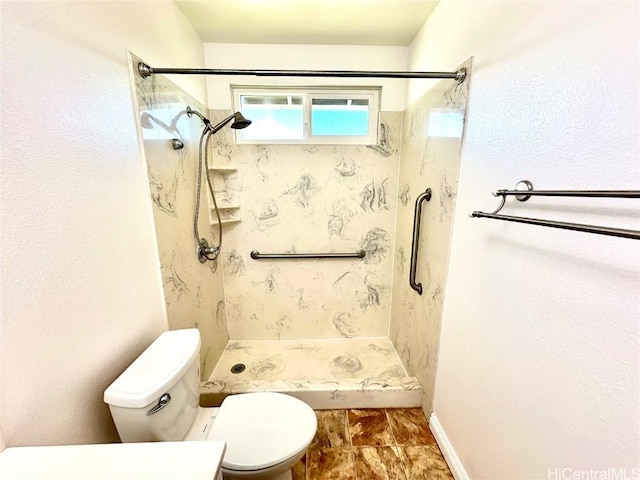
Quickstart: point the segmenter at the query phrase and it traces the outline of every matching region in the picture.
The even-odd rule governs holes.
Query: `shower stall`
[[[227,394],[266,390],[286,392],[309,402],[314,408],[421,407],[431,410],[449,247],[469,80],[444,79],[404,111],[381,111],[379,145],[263,145],[235,144],[232,129],[221,128],[208,138],[210,162],[202,175],[198,175],[201,122],[186,115],[187,105],[215,124],[228,120],[230,111],[207,110],[161,73],[143,77],[136,72],[139,59],[131,57],[140,128],[147,165],[169,325],[171,329],[197,327],[202,335],[201,404],[218,405]],[[203,211],[195,225],[202,237],[223,239],[219,257],[201,264],[194,243],[194,207],[198,189],[206,193],[201,199]],[[422,294],[410,287],[410,271],[422,285]],[[430,201],[414,202],[429,187]],[[315,252],[323,255],[292,255]],[[176,149],[176,139],[184,146]],[[463,67],[469,72],[470,60]]]

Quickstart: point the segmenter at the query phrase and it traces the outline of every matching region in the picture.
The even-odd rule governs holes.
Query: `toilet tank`
[[[104,400],[108,405],[120,438],[122,442],[173,441],[182,440],[196,417],[199,404],[199,361],[200,337],[198,329],[184,329],[164,332],[104,391]]]

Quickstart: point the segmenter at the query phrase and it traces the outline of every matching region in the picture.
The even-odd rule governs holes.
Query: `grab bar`
[[[250,254],[251,258],[256,260],[263,259],[309,259],[332,258],[363,258],[367,255],[364,249],[354,253],[306,253],[302,254],[292,253],[263,254],[254,249]]]
[[[419,195],[416,200],[414,214],[414,218],[413,235],[411,251],[410,276],[409,281],[411,288],[418,292],[418,294],[422,295],[422,283],[416,283],[416,275],[418,251],[420,231],[422,208],[422,202],[431,200],[431,189],[427,188],[424,192]]]

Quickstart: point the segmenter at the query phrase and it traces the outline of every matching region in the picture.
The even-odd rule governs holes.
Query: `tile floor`
[[[420,407],[407,409],[375,409],[321,410],[315,411],[318,418],[318,431],[305,456],[293,469],[293,480],[446,480],[453,478],[429,429],[428,423]]]

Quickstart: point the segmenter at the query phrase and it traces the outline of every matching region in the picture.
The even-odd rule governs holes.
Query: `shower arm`
[[[222,129],[228,123],[235,118],[235,113],[234,113],[229,116],[214,126],[212,128],[209,124],[209,128],[210,130],[212,135],[216,133]]]
[[[188,118],[195,114],[203,122],[208,129],[212,135],[216,133],[220,130],[230,121],[235,117],[235,113],[231,115],[212,127],[210,120],[203,115],[199,112],[190,108],[188,105],[186,111]]]
[[[281,76],[290,77],[331,77],[354,78],[396,78],[401,79],[405,78],[416,79],[454,79],[459,84],[465,81],[467,73],[466,69],[462,68],[454,72],[412,72],[390,71],[335,71],[307,70],[262,70],[240,69],[204,69],[196,68],[192,69],[184,68],[158,68],[152,67],[142,62],[138,62],[138,72],[142,78],[147,78],[156,74],[181,74],[204,75],[235,75],[268,76],[277,77]]]
[[[199,112],[190,108],[191,107],[187,106],[186,111],[188,118],[195,114],[203,122],[210,133],[212,135],[216,134],[219,131],[232,120],[236,119],[237,112],[233,113],[212,127],[210,120],[203,115]],[[235,128],[233,124],[231,128]]]

